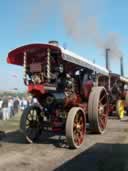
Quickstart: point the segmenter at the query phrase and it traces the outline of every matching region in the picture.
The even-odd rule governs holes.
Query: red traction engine
[[[115,115],[120,119],[123,119],[125,115],[126,111],[127,113],[128,99],[128,78],[124,77],[124,76],[113,73],[110,73],[110,89],[109,93],[110,91],[109,102],[109,106],[111,106],[110,115],[114,114]]]
[[[125,77],[115,73],[111,73],[110,71],[109,76],[110,77],[101,74],[98,76],[97,77],[97,81],[99,86],[101,86],[101,85],[105,87],[107,91],[108,95],[109,103],[109,115],[112,116],[116,116],[120,119],[123,119],[125,115],[126,112],[128,112],[128,78]]]
[[[108,114],[108,97],[104,86],[98,86],[98,83],[96,83],[96,78],[99,73],[105,75],[109,74],[107,70],[89,61],[84,58],[79,56],[72,52],[59,46],[56,41],[52,41],[47,44],[31,44],[20,47],[11,51],[8,55],[7,62],[10,64],[14,64],[19,65],[24,67],[24,82],[28,89],[28,92],[38,99],[38,103],[28,107],[23,111],[20,122],[20,129],[26,137],[27,140],[32,143],[41,135],[42,131],[51,131],[57,134],[65,134],[67,142],[70,148],[79,148],[83,143],[85,138],[86,132],[87,123],[89,123],[89,129],[93,132],[102,134],[105,130],[107,122]]]

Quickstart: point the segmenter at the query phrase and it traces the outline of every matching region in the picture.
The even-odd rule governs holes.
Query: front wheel
[[[41,114],[40,116],[41,111],[39,107],[37,106],[31,106],[27,108],[23,111],[22,117],[21,115],[20,125],[20,129],[25,136],[28,142],[31,143],[32,143],[40,136],[41,132]]]
[[[81,108],[79,107],[75,107],[71,108],[68,114],[66,124],[66,134],[67,142],[69,146],[69,147],[74,149],[78,148],[83,144],[85,135],[85,129],[86,131],[85,124],[85,114]]]

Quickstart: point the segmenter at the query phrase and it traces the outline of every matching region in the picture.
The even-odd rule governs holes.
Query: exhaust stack
[[[48,43],[48,44],[56,46],[59,46],[59,42],[55,40],[50,40]]]
[[[124,76],[124,72],[123,63],[123,57],[121,55],[120,60],[120,72],[121,76]]]
[[[110,49],[108,47],[106,50],[106,55],[105,56],[106,60],[105,58],[106,62],[106,70],[107,68],[110,72],[110,62],[109,53]]]

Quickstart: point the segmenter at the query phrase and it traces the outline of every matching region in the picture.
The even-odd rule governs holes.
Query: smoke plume
[[[26,20],[26,25],[31,28],[33,26],[37,25],[42,22],[45,24],[52,17],[54,17],[54,21],[56,21],[56,15],[54,15],[57,10],[58,14],[59,16],[60,14],[62,21],[63,21],[66,32],[74,41],[78,43],[82,43],[83,45],[92,44],[101,49],[102,51],[106,49],[106,48],[110,48],[110,53],[111,57],[117,58],[123,55],[119,47],[120,45],[120,37],[117,33],[111,32],[104,36],[100,33],[103,33],[98,20],[98,16],[103,15],[98,11],[102,11],[102,9],[103,5],[102,0],[35,0],[34,3],[31,3],[29,9]],[[58,24],[58,29],[59,27],[59,22]]]
[[[32,31],[33,30],[41,24],[39,23],[44,23],[44,25],[46,25],[48,20],[49,20],[50,14],[51,16],[50,10],[51,12],[53,8],[53,4],[49,2],[52,0],[31,0],[30,4],[29,2],[29,7],[26,12],[25,18],[23,19],[22,28],[24,32]]]
[[[76,1],[70,0],[70,3],[66,0],[65,1],[61,0],[61,8],[62,14],[64,18],[64,24],[68,34],[77,42],[82,43],[86,45],[87,43],[92,44],[93,44],[98,48],[99,48],[103,51],[109,48],[110,50],[110,56],[116,59],[117,58],[122,56],[122,53],[120,48],[120,37],[118,33],[111,32],[106,35],[105,37],[101,34],[102,32],[100,28],[100,25],[98,21],[98,17],[96,17],[98,9],[97,8],[98,5],[99,9],[102,5],[100,0],[98,1],[93,0],[89,0],[91,1],[85,0],[83,4],[83,2],[82,0],[80,1]],[[92,5],[93,3],[93,7]]]

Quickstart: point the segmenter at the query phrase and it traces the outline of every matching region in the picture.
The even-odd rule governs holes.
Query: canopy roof
[[[68,50],[63,48],[63,47],[51,45],[49,44],[29,44],[15,49],[10,52],[9,53],[7,58],[7,62],[10,64],[21,65],[23,65],[23,58],[24,52],[28,52],[27,63],[30,63],[31,59],[30,61],[31,56],[28,54],[36,54],[38,52],[42,52],[48,48],[49,48],[54,51],[54,50],[58,53],[60,53],[60,55],[63,60],[69,62],[67,63],[72,63],[76,65],[76,66],[80,66],[84,68],[87,68],[98,73],[104,74],[105,75],[109,75],[109,71],[107,69],[93,63],[85,58],[78,55]]]
[[[31,63],[31,59],[35,54],[40,53],[41,53],[48,48],[50,48],[52,50],[58,50],[59,53],[60,49],[57,47],[47,44],[27,44],[29,45],[22,46],[17,48],[13,50],[8,53],[7,62],[10,64],[21,65],[22,67],[23,63],[24,59],[23,61],[24,52],[27,52],[27,64],[30,64]]]
[[[124,77],[125,76],[120,76],[120,80],[128,84],[128,78]]]
[[[128,78],[127,78],[116,73],[110,73],[110,77],[111,76],[127,84],[128,84]]]

